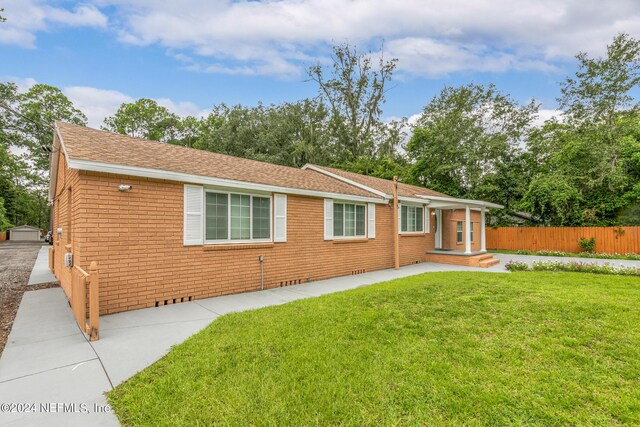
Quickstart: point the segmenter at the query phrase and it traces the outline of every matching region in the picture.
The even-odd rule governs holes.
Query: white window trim
[[[425,226],[424,212],[427,210],[425,205],[410,203],[403,203],[398,205],[398,230],[399,234],[406,235],[417,235],[426,234],[427,232]],[[419,207],[423,209],[422,220],[422,231],[411,231],[413,232],[406,231],[402,231],[402,206],[410,206]]]
[[[242,190],[238,191],[220,190],[208,188],[204,190],[203,205],[203,240],[205,245],[236,244],[269,243],[273,242],[273,225],[274,215],[273,194],[250,193]],[[231,239],[231,194],[250,196],[250,236],[253,237],[253,197],[268,198],[270,202],[269,210],[270,214],[269,225],[270,229],[269,231],[270,237],[265,239]],[[207,240],[206,237],[206,193],[227,194],[228,200],[228,225],[227,232],[228,238],[225,240]]]
[[[464,221],[456,221],[456,244],[460,244],[464,243],[465,232],[464,227]],[[458,234],[461,233],[462,233],[462,239],[460,240],[458,240]],[[462,224],[462,226],[461,230],[458,230],[458,225],[459,225]]]
[[[367,205],[362,203],[357,203],[352,201],[338,200],[333,200],[333,205],[332,228],[333,240],[339,240],[362,239],[367,239],[368,234],[368,220]],[[365,227],[365,231],[363,235],[345,236],[335,236],[333,227],[333,221],[335,221],[335,203],[344,205],[347,204],[357,206],[363,206],[365,211],[364,213]],[[345,211],[343,208],[343,234],[344,232],[344,226],[345,220],[344,215]],[[356,229],[356,223],[354,223],[354,234]],[[357,223],[357,220],[354,215],[354,219]],[[355,210],[354,213],[355,216]]]
[[[475,229],[473,221],[470,221],[470,242],[473,243],[474,243],[475,235]]]

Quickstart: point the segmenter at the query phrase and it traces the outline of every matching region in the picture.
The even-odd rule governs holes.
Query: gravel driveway
[[[24,292],[49,287],[57,286],[58,285],[27,286],[28,280],[39,250],[42,246],[42,242],[18,242],[2,241],[0,244],[0,354],[2,353],[8,336],[12,326],[14,318]]]

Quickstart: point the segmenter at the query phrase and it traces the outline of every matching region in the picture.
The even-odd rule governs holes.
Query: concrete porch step
[[[485,259],[480,261],[479,263],[479,267],[486,268],[490,267],[494,265],[499,264],[500,260],[492,257],[488,258],[490,259]]]
[[[492,254],[487,253],[471,255],[466,255],[459,253],[452,254],[442,253],[427,253],[425,257],[425,262],[430,262],[447,264],[464,266],[488,268],[499,263],[499,260],[494,258]]]

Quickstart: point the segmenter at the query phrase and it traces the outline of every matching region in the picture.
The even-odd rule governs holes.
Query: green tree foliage
[[[103,129],[139,138],[169,142],[174,142],[180,139],[181,127],[181,120],[177,115],[172,113],[166,108],[159,105],[156,101],[149,99],[143,98],[131,103],[123,103],[119,108],[114,115],[105,119]]]
[[[563,201],[568,191],[580,201],[568,212],[557,212],[547,209],[544,216],[549,223],[562,225],[568,222],[575,224],[614,224],[622,218],[626,222],[631,221],[628,207],[640,201],[640,123],[638,119],[639,108],[630,92],[640,84],[640,42],[622,33],[607,48],[606,57],[591,58],[585,53],[577,54],[578,71],[561,85],[562,97],[558,100],[563,111],[563,123],[551,120],[529,140],[529,149],[534,158],[536,178],[532,180],[522,206],[528,209],[541,209],[553,196]],[[563,183],[554,187],[558,194],[546,193],[555,189],[551,186],[545,186],[545,192],[535,188],[541,181],[548,182],[549,176]],[[629,212],[625,217],[619,214],[623,211]]]
[[[7,213],[6,209],[4,205],[4,199],[0,198],[0,232],[4,231],[9,228],[12,227],[13,224],[10,223],[7,217]]]
[[[0,140],[0,195],[4,200],[4,206],[8,220],[15,225],[29,224],[47,229],[49,221],[49,210],[46,196],[48,188],[48,178],[51,146],[53,139],[53,128],[55,121],[61,120],[82,125],[86,124],[86,118],[82,112],[75,108],[59,89],[48,85],[36,84],[23,93],[19,92],[17,86],[12,83],[0,83]]]
[[[380,119],[388,83],[390,82],[397,63],[397,59],[385,60],[381,49],[376,66],[370,53],[363,53],[348,44],[334,46],[332,58],[333,62],[329,70],[319,64],[309,68],[308,75],[318,86],[320,99],[330,107],[329,130],[335,145],[333,152],[337,162],[351,161],[363,156],[373,156],[376,152],[376,133],[380,131],[382,124]]]
[[[526,176],[522,173],[524,169],[522,144],[530,132],[538,107],[533,103],[522,106],[496,89],[493,85],[485,86],[471,84],[460,87],[446,87],[427,104],[415,127],[413,135],[407,146],[407,154],[413,162],[410,173],[414,182],[453,196],[486,198],[510,205],[521,197]],[[495,193],[502,190],[502,194]]]

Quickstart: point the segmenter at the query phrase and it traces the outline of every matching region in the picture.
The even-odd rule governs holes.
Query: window
[[[472,222],[470,222],[470,241],[473,242],[474,242],[474,223]]]
[[[423,232],[424,211],[423,207],[406,205],[401,205],[401,226],[400,231],[403,233],[419,233]]]
[[[205,201],[206,206],[205,219],[205,240],[218,242],[235,241],[267,240],[271,239],[271,199],[267,197],[261,197],[243,194],[234,194],[211,192],[207,191]]]
[[[365,237],[366,229],[366,210],[364,205],[360,205],[334,202],[333,207],[333,233],[334,237]]]
[[[457,243],[462,243],[463,241],[463,222],[461,221],[457,221]]]

